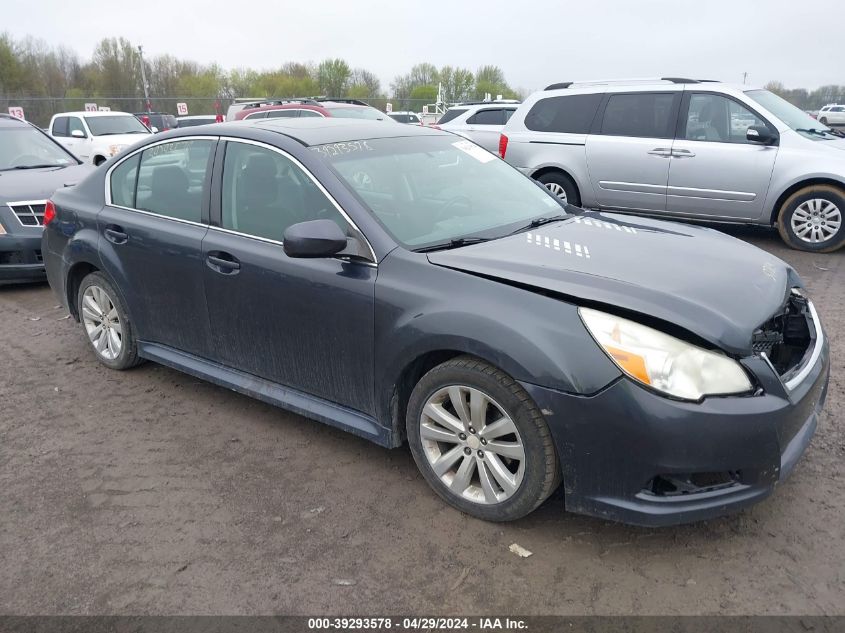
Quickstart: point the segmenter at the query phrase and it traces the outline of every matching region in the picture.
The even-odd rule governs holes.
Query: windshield
[[[385,114],[375,108],[358,106],[360,107],[335,107],[327,108],[333,117],[378,120],[382,120],[387,118]]]
[[[149,134],[150,132],[134,115],[116,115],[112,116],[84,117],[86,122],[93,136],[123,134]]]
[[[822,140],[826,138],[836,138],[831,134],[814,134],[811,130],[819,132],[829,132],[830,128],[822,124],[805,112],[782,98],[767,90],[752,90],[745,93],[745,94],[775,115],[786,125],[806,137],[815,140]]]
[[[420,136],[365,140],[323,145],[312,148],[326,160],[395,239],[409,249],[417,249],[467,237],[493,238],[502,237],[540,217],[566,213],[560,203],[544,189],[492,154],[467,140],[459,140],[451,136]]]
[[[0,127],[0,171],[38,167],[56,167],[77,164],[76,160],[67,152],[43,133],[29,126]]]
[[[211,116],[206,118],[178,119],[177,128],[183,128],[204,125],[216,122],[216,116]]]

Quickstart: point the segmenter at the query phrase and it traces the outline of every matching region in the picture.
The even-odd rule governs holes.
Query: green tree
[[[347,63],[341,59],[327,59],[320,63],[317,69],[316,78],[319,89],[322,94],[331,97],[340,97],[344,95],[351,75],[351,71]]]
[[[414,101],[420,101],[424,100],[430,103],[436,99],[438,90],[437,86],[429,85],[421,85],[414,87],[410,94],[410,99]],[[414,104],[418,106],[421,104]]]

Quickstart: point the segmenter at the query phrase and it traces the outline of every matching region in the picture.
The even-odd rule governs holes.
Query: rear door
[[[668,182],[672,143],[682,92],[674,91],[614,93],[605,98],[602,114],[594,125],[586,144],[587,166],[598,204],[601,208],[653,211],[664,211],[666,207],[666,188]]]
[[[217,142],[215,137],[193,137],[150,145],[111,168],[107,176],[107,204],[98,217],[99,247],[104,268],[122,291],[139,337],[142,341],[162,344],[205,358],[211,356],[210,335],[203,282],[202,240],[208,229],[208,195],[211,165]]]
[[[479,145],[494,153],[498,151],[499,138],[504,125],[513,113],[514,109],[498,107],[499,108],[484,108],[477,111],[467,119],[466,127],[462,133]]]
[[[768,146],[747,141],[746,132],[749,126],[768,126],[775,135],[777,129],[748,106],[727,95],[695,91],[686,93],[683,100],[677,138],[673,143],[666,210],[671,213],[716,218],[754,220],[761,217],[778,149],[776,145]]]

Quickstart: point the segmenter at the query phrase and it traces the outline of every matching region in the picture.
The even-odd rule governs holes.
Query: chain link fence
[[[144,97],[21,97],[0,95],[0,112],[7,113],[9,108],[23,108],[25,119],[46,129],[52,116],[57,113],[73,111],[84,111],[87,104],[94,104],[99,108],[106,107],[114,111],[140,113],[146,110]],[[236,100],[229,98],[203,97],[150,97],[151,111],[178,115],[176,103],[183,103],[187,105],[189,115],[215,115],[218,111],[225,116],[229,106]],[[431,115],[435,114],[434,104],[421,99],[400,99],[379,97],[360,99],[381,111],[386,111],[389,102],[393,111],[407,111],[422,112],[427,105]],[[266,97],[255,97],[256,100],[271,99]]]

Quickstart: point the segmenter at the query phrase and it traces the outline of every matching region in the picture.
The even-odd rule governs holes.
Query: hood
[[[742,356],[750,353],[753,332],[783,305],[790,287],[801,284],[797,274],[783,261],[755,247],[711,229],[637,217],[589,212],[530,231],[480,244],[428,254],[434,264],[532,288],[551,291],[581,302],[605,305],[639,313],[679,326],[729,353]]]
[[[10,202],[44,200],[49,199],[57,189],[76,184],[95,169],[92,165],[83,164],[65,166],[23,170],[0,171],[0,206]]]
[[[116,134],[102,135],[94,137],[95,143],[98,147],[108,147],[114,145],[119,146],[121,151],[125,148],[147,139],[153,133],[147,134],[134,133],[130,134]]]

